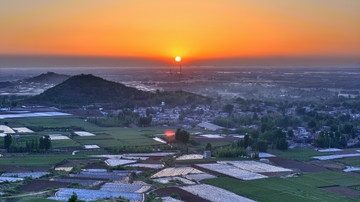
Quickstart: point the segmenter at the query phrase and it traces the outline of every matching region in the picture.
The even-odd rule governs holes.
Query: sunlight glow
[[[182,61],[181,60],[181,58],[182,57],[179,56],[175,57],[175,61],[178,62]]]
[[[164,134],[169,137],[170,136],[174,136],[175,134],[175,132],[171,131],[165,131]]]

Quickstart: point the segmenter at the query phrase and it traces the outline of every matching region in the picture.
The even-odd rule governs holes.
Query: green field
[[[360,185],[360,177],[350,175],[342,173],[332,172],[326,172],[322,173],[310,174],[298,177],[288,178],[269,178],[256,180],[244,181],[228,178],[216,178],[201,181],[204,183],[223,188],[240,195],[259,201],[333,201],[359,201],[359,197],[345,197],[322,189],[318,187],[332,186],[337,185],[343,186]]]
[[[111,127],[100,127],[93,124],[89,123],[78,117],[74,116],[62,116],[60,117],[41,117],[31,118],[11,119],[3,120],[8,122],[9,127],[37,127],[52,128],[58,128],[62,127],[65,128],[76,127],[80,127],[86,131],[96,134],[109,134],[107,135],[100,135],[87,137],[83,137],[75,136],[74,139],[82,144],[96,144],[103,148],[107,148],[119,146],[128,146],[151,145],[155,145],[162,144],[145,135],[151,135],[159,133],[163,133],[166,129],[148,128],[133,128]],[[42,131],[38,134],[71,134],[67,131],[58,131],[54,129],[54,131]],[[77,144],[66,141],[64,147],[72,146],[76,146]],[[53,141],[54,148],[60,148],[61,146]],[[4,144],[0,141],[1,146]]]
[[[53,149],[66,148],[73,148],[71,147],[78,148],[83,148],[81,147],[83,146],[78,143],[70,139],[65,139],[67,140],[53,140],[51,141],[52,147]]]
[[[268,153],[270,153],[280,157],[282,157],[299,161],[304,161],[313,160],[312,156],[317,156],[328,155],[323,153],[312,149],[302,148],[296,148],[298,149],[293,149],[284,151],[276,150],[269,150]]]
[[[360,158],[346,158],[342,159],[336,160],[347,165],[356,167],[360,167]]]
[[[5,156],[1,158],[0,159],[0,165],[21,166],[51,166],[61,162],[66,159],[83,159],[92,158],[87,155],[100,154],[106,153],[104,152],[80,152],[75,155],[67,154],[23,154],[25,153],[19,154],[14,154]]]
[[[24,127],[33,126],[52,127],[64,127],[75,126],[82,127],[89,130],[95,130],[99,128],[95,125],[86,122],[78,117],[74,116],[57,116],[55,117],[36,117],[28,118],[8,119],[4,119],[3,122],[8,122],[9,127]]]

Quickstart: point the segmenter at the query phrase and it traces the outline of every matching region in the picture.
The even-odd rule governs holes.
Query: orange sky
[[[186,59],[253,57],[274,56],[312,56],[316,55],[327,56],[360,56],[360,0],[354,0],[178,0],[28,0],[0,1],[0,54],[48,54],[114,56],[127,57],[168,58],[179,55]]]

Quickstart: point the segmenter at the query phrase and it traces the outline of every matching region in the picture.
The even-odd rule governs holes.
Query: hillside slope
[[[171,105],[173,106],[178,105],[209,102],[211,99],[191,93],[181,91],[171,92],[162,92],[154,93],[142,91],[135,88],[125,86],[123,84],[110,81],[88,74],[89,75],[82,74],[70,78],[62,83],[47,90],[40,94],[24,100],[24,104],[37,104],[60,105],[76,105],[76,106],[92,104],[115,104],[119,106],[132,106],[136,104],[144,106],[159,104],[163,101],[165,101],[167,105]]]
[[[134,88],[127,87],[122,84],[110,81],[105,80],[101,78],[91,75],[85,75],[83,74],[72,77],[60,84],[56,86],[45,91],[39,95],[29,98],[26,102],[34,103],[38,103],[45,104],[43,103],[56,104],[81,105],[97,103],[115,103],[117,102],[122,103],[131,100],[139,100],[148,98],[151,94],[149,93],[138,90]]]

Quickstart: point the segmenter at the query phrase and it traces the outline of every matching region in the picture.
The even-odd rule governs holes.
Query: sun
[[[176,62],[180,62],[181,61],[181,57],[180,56],[176,56],[175,59]]]

